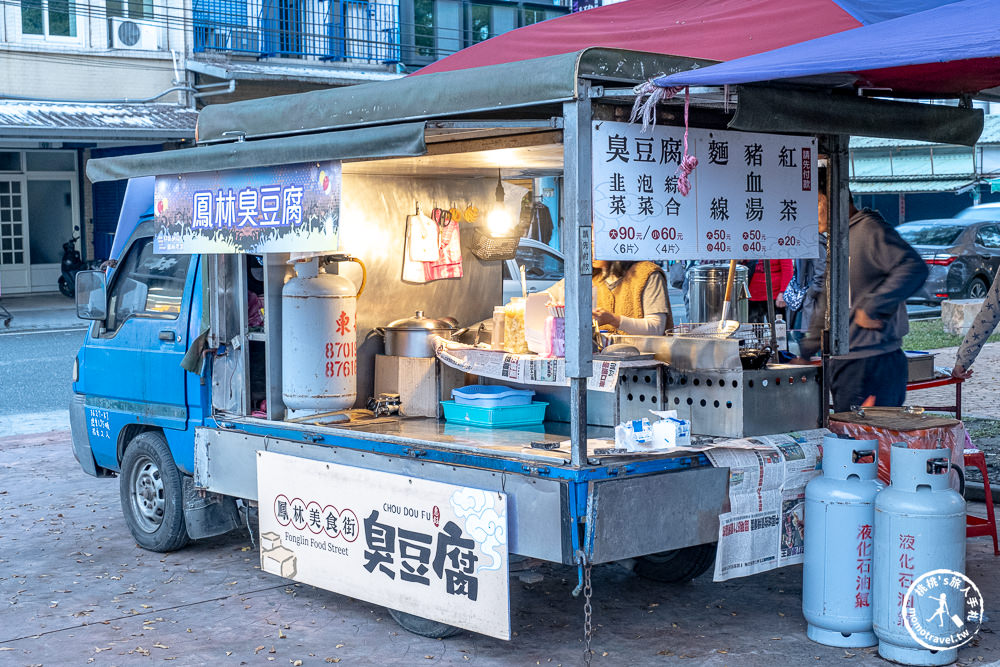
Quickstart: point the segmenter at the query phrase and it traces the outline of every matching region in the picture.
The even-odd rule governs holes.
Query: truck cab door
[[[96,443],[93,428],[90,435],[97,464],[117,470],[117,435],[127,423],[149,424],[182,431],[187,428],[188,413],[185,370],[179,365],[187,349],[191,298],[198,260],[197,256],[182,254],[154,254],[152,236],[138,236],[133,242],[110,280],[108,291],[108,318],[102,322],[96,322],[91,331],[86,353],[87,373],[85,389],[88,420],[98,419],[107,424],[106,433],[107,443]]]

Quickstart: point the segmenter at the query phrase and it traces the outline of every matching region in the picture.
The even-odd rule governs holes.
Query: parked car
[[[503,266],[503,298],[505,303],[513,297],[522,295],[519,266],[525,266],[527,289],[529,294],[545,289],[564,277],[564,257],[562,253],[536,240],[521,238],[514,259],[504,261]]]
[[[969,207],[958,213],[955,217],[962,219],[974,219],[983,220],[1000,221],[1000,202],[982,204]]]
[[[918,251],[928,265],[929,275],[923,287],[909,299],[909,303],[937,304],[946,299],[980,299],[984,297],[1000,265],[1000,221],[978,219],[971,217],[924,220],[908,222],[895,227],[898,233]]]

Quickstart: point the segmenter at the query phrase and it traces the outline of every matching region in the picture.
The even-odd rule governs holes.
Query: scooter
[[[59,291],[68,298],[75,298],[75,277],[80,271],[98,268],[100,263],[96,261],[83,261],[80,253],[76,248],[76,242],[79,237],[75,236],[68,241],[62,244],[63,254],[61,261],[61,274],[58,280]]]

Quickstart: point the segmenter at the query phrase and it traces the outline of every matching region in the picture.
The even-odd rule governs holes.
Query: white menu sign
[[[596,120],[593,125],[593,185],[594,257],[603,260],[770,259],[818,257],[818,193],[816,181],[816,138],[691,128],[688,137],[688,154],[697,157],[698,165],[689,176],[690,192],[682,195],[680,166],[684,155],[684,127],[656,126],[644,135],[640,124]]]
[[[390,608],[503,639],[510,639],[507,519],[507,494],[263,451],[258,453],[257,470],[262,569],[271,573]]]

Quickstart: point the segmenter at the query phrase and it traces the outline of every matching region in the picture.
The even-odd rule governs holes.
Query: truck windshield
[[[131,316],[138,316],[159,319],[176,319],[179,314],[191,255],[172,254],[154,255],[152,238],[143,238],[136,241],[116,275],[109,296],[109,316],[108,329],[113,331]]]

